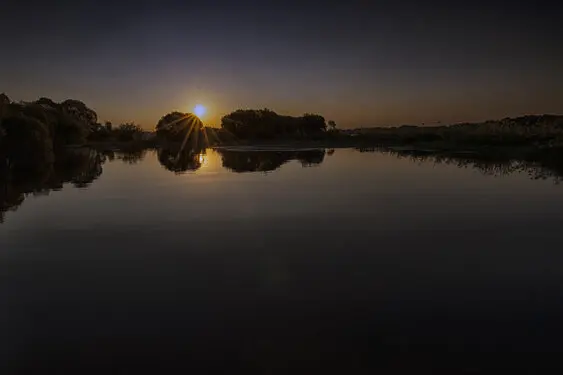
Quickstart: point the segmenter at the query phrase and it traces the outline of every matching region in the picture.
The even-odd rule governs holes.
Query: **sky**
[[[3,52],[0,58],[0,92],[5,92],[13,100],[31,100],[46,96],[58,101],[70,98],[81,100],[96,111],[100,120],[118,123],[132,120],[147,129],[152,129],[160,117],[174,110],[191,111],[197,103],[207,107],[204,123],[219,126],[221,116],[240,108],[269,108],[281,114],[300,115],[306,112],[318,113],[338,124],[341,128],[476,121],[541,113],[563,114],[563,21],[563,6],[554,1],[390,1],[224,1],[202,0],[121,1],[91,0],[71,1],[3,0],[0,15],[0,32]]]

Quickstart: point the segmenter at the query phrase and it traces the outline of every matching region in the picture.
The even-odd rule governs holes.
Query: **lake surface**
[[[336,369],[345,373],[476,373],[506,370],[536,373],[563,367],[556,356],[563,348],[563,190],[556,175],[528,166],[408,157],[387,153],[341,149],[327,150],[241,152],[234,150],[211,151],[178,161],[164,152],[147,151],[134,154],[98,154],[92,151],[65,159],[43,176],[3,183],[0,241],[0,373],[141,373],[210,372],[252,374],[321,373]]]

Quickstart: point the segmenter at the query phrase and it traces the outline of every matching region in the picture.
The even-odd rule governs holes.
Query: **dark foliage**
[[[125,123],[115,127],[110,122],[106,122],[105,125],[96,124],[89,136],[88,140],[94,142],[118,142],[122,143],[127,142],[132,142],[141,140],[144,133],[142,128],[138,125],[134,123]]]
[[[52,148],[58,148],[66,145],[84,143],[87,138],[96,126],[97,114],[80,101],[72,100],[67,100],[61,103],[57,103],[47,98],[41,98],[34,102],[24,103],[12,103],[6,95],[2,95],[0,99],[0,141],[14,149],[29,149],[35,147],[40,148],[37,152],[42,153],[47,143]]]
[[[196,116],[190,113],[171,112],[160,119],[156,126],[157,137],[168,142],[189,142],[187,141],[198,143],[200,139],[204,138],[203,130],[204,128],[202,121]]]
[[[4,93],[3,93],[1,94],[0,95],[0,106],[5,105],[7,105],[11,103],[11,101],[8,96]]]
[[[205,139],[209,141],[210,146],[216,145],[227,144],[237,144],[239,140],[231,133],[224,129],[220,128],[204,127],[204,135]]]
[[[133,123],[123,123],[113,131],[116,135],[116,139],[121,142],[133,141],[143,133],[143,131],[141,127]]]
[[[484,146],[509,146],[513,147],[532,146],[551,146],[563,144],[563,116],[547,115],[539,116],[524,116],[516,118],[506,118],[502,120],[479,123],[465,123],[446,126],[434,126],[428,127],[406,126],[387,128],[376,128],[358,129],[354,132],[358,135],[358,141],[370,142],[374,145],[403,145],[426,144],[431,146],[452,148]]]
[[[221,123],[222,128],[234,136],[240,139],[262,139],[287,138],[318,138],[322,136],[326,130],[326,125],[325,120],[322,116],[313,114],[306,114],[300,117],[282,116],[268,109],[260,110],[237,110],[223,117]]]
[[[49,162],[53,162],[53,144],[48,127],[42,122],[33,117],[15,116],[4,117],[1,125],[3,134],[1,154],[9,165],[17,166],[17,168],[30,167],[30,162],[34,163],[38,160]]]

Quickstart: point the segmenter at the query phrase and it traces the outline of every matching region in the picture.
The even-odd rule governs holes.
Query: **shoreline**
[[[554,150],[563,150],[563,144],[523,144],[519,145],[509,144],[483,144],[479,145],[471,144],[440,142],[386,142],[376,141],[359,137],[351,137],[347,139],[301,140],[286,140],[254,141],[247,140],[236,142],[213,143],[208,145],[199,145],[205,148],[233,151],[263,152],[290,151],[296,150],[300,151],[326,149],[354,148],[360,151],[383,150],[398,152],[414,152],[432,154],[444,153],[462,155],[474,155],[486,153],[499,152],[511,154],[523,154],[548,152]],[[171,148],[177,148],[182,144],[175,142],[158,142],[133,141],[129,142],[89,142],[82,144],[64,146],[68,149],[79,148],[90,148],[102,151],[106,150],[110,151]]]

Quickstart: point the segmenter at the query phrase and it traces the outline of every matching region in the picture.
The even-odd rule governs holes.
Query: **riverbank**
[[[450,156],[462,156],[479,155],[526,159],[533,155],[552,153],[558,150],[563,150],[563,143],[555,142],[537,142],[514,144],[505,144],[498,142],[490,143],[460,142],[412,140],[408,142],[387,141],[359,135],[360,136],[343,136],[311,140],[278,139],[274,140],[240,140],[229,142],[217,142],[206,144],[199,144],[198,148],[207,148],[231,151],[242,151],[249,152],[256,151],[269,152],[300,150],[351,148],[361,151],[384,150],[400,153],[421,154],[442,154]],[[133,151],[145,149],[173,149],[178,150],[182,147],[180,142],[132,141],[128,142],[89,142],[82,145],[67,146],[73,148],[87,147],[100,151]],[[193,146],[186,145],[185,149]]]
[[[197,149],[211,148],[229,151],[245,151],[280,152],[298,150],[352,148],[362,151],[378,150],[408,155],[444,155],[450,157],[472,157],[505,160],[515,159],[528,160],[563,158],[563,116],[542,115],[540,116],[528,116],[471,124],[457,124],[446,126],[432,126],[428,127],[406,126],[387,128],[369,128],[341,131],[337,130],[325,132],[314,137],[303,138],[280,137],[265,139],[242,139],[234,137],[226,137],[218,129],[206,128],[207,137],[199,137],[195,144],[191,141],[182,148]],[[136,150],[153,148],[158,149],[182,150],[181,142],[171,142],[161,138],[154,137],[150,140],[137,140],[126,142],[113,141],[89,142],[84,145],[101,151]]]
[[[158,147],[158,143],[154,141],[141,141],[135,140],[133,141],[128,141],[122,142],[118,141],[100,142],[88,142],[81,145],[77,145],[67,146],[67,148],[81,148],[85,147],[94,149],[98,151],[133,151],[145,149],[150,149]]]

